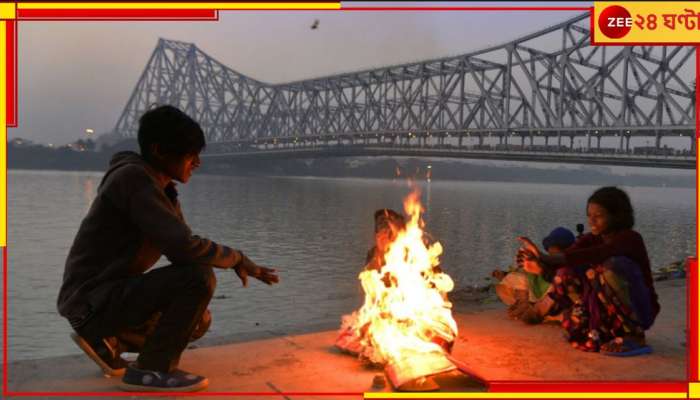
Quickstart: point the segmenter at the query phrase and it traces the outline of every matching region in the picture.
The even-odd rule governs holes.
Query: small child
[[[542,322],[548,314],[554,303],[547,294],[551,289],[551,282],[541,275],[533,274],[525,271],[520,267],[509,273],[497,270],[491,274],[501,281],[495,287],[497,295],[505,304],[509,305],[508,312],[509,316],[515,319],[519,319],[530,324],[534,324]],[[562,227],[556,227],[542,242],[543,246],[549,254],[560,254],[575,242],[575,235],[569,230]]]

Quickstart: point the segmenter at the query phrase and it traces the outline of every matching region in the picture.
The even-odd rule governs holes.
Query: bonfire
[[[366,268],[359,275],[365,297],[363,306],[352,314],[343,316],[340,334],[336,342],[336,346],[371,363],[383,366],[393,386],[398,389],[410,385],[420,385],[428,377],[456,369],[455,361],[449,356],[458,332],[457,324],[452,316],[452,305],[446,296],[454,287],[452,279],[441,270],[439,258],[443,250],[439,242],[430,243],[424,230],[424,223],[421,217],[423,210],[419,200],[419,191],[413,191],[404,201],[406,223],[395,232],[394,238],[386,247],[383,257],[384,264],[377,268]]]

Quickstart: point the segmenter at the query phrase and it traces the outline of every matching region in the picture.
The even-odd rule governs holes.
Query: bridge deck
[[[695,169],[697,164],[695,155],[689,154],[685,156],[657,155],[644,155],[624,153],[562,152],[520,151],[503,151],[440,147],[415,147],[360,145],[347,145],[343,146],[315,146],[267,149],[250,148],[246,150],[216,153],[206,153],[202,156],[210,159],[273,158],[312,158],[335,157],[370,156],[397,156],[455,158],[493,160],[557,163],[567,163],[662,168],[687,169]]]

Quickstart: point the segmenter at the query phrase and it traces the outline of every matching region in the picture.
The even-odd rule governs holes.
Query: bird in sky
[[[317,19],[315,19],[310,28],[313,30],[317,29],[319,25],[319,20]]]

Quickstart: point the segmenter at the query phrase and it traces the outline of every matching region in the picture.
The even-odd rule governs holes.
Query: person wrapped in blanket
[[[386,208],[376,210],[374,214],[374,219],[375,245],[367,251],[365,262],[365,270],[380,270],[385,264],[384,256],[389,249],[389,245],[395,241],[399,232],[406,229],[406,218],[398,212],[392,209]],[[427,247],[435,241],[431,235],[427,232],[423,232],[423,242]],[[442,271],[440,265],[435,265],[432,270],[436,273]]]
[[[553,290],[548,294],[554,301],[554,307],[563,313],[562,326],[567,332],[569,341],[576,349],[616,356],[631,356],[650,353],[652,349],[645,343],[645,333],[653,324],[660,310],[657,294],[654,287],[648,254],[642,236],[632,229],[634,225],[634,213],[628,194],[616,187],[603,187],[593,193],[587,201],[587,214],[590,232],[579,237],[572,246],[559,254],[543,254],[529,238],[519,236],[522,246],[518,253],[518,261],[525,271],[543,276],[553,284]]]
[[[372,270],[379,270],[385,264],[384,255],[387,251],[389,246],[396,238],[399,231],[405,229],[406,223],[404,216],[392,209],[385,208],[374,211],[374,219],[375,245],[368,250],[365,261],[365,269]]]
[[[509,317],[531,324],[535,324],[549,320],[561,320],[561,314],[555,316],[550,313],[554,308],[554,300],[548,295],[553,289],[550,281],[546,280],[543,275],[530,273],[521,268],[516,268],[510,271],[494,270],[491,275],[500,282],[495,285],[496,293],[503,303],[509,306],[507,311]],[[575,242],[576,238],[570,230],[563,227],[557,227],[548,234],[542,241],[543,248],[550,254],[558,254],[567,249]]]

